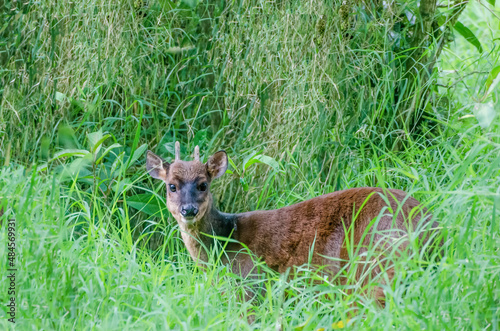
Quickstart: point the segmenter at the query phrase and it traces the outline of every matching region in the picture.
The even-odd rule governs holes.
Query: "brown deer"
[[[163,180],[167,187],[167,207],[179,224],[183,240],[190,254],[195,261],[208,261],[208,255],[203,246],[210,248],[214,242],[214,237],[203,234],[232,238],[225,248],[226,262],[232,262],[233,271],[245,276],[253,272],[254,262],[251,255],[242,253],[243,244],[271,268],[279,272],[311,262],[312,265],[325,266],[324,270],[335,276],[346,264],[350,257],[349,247],[354,248],[359,256],[371,245],[377,245],[381,251],[387,251],[395,247],[400,251],[409,244],[408,235],[430,224],[430,216],[422,205],[416,200],[400,190],[364,187],[343,190],[324,195],[289,206],[274,210],[253,211],[237,214],[230,214],[221,212],[215,208],[210,190],[211,182],[225,173],[228,166],[228,159],[225,151],[219,151],[210,157],[206,163],[200,162],[198,145],[196,146],[193,161],[180,161],[179,142],[175,144],[175,161],[171,164],[148,150],[147,157],[147,170],[152,177]],[[383,292],[379,287],[374,295],[379,299],[383,298]],[[380,273],[381,267],[377,266],[369,272],[375,274]],[[393,272],[386,270],[389,279],[393,278]],[[355,272],[356,277],[361,277],[362,270]],[[422,230],[418,238],[425,240]],[[308,259],[312,248],[312,260]]]

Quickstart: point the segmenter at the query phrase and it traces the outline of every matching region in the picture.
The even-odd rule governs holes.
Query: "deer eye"
[[[169,184],[169,188],[171,192],[176,192],[176,186],[172,184]]]
[[[199,191],[206,191],[208,187],[207,183],[203,183],[199,185],[198,188]]]

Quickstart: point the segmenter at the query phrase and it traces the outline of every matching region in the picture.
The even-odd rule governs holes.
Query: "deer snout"
[[[199,210],[195,206],[191,205],[184,205],[183,207],[182,205],[180,212],[183,217],[194,217],[198,214]]]

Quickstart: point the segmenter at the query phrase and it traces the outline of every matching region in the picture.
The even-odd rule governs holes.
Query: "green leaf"
[[[99,129],[101,130],[94,132],[86,134],[89,141],[90,146],[92,149],[103,136],[102,131],[102,129]]]
[[[271,167],[275,170],[278,171],[280,170],[280,166],[278,160],[277,162],[274,158],[264,155],[258,155],[253,158],[259,160],[259,162],[267,165]]]
[[[64,124],[63,124],[58,127],[58,135],[59,141],[61,145],[68,149],[75,148],[77,148],[78,144],[76,143],[77,139],[73,130],[72,127]]]
[[[261,163],[260,160],[256,159],[257,158],[253,158],[249,160],[244,164],[244,171],[245,171],[252,165],[256,163]]]
[[[488,77],[486,81],[485,87],[486,85],[486,90],[488,90],[493,82],[499,74],[500,72],[500,66],[496,66],[498,67],[493,68]]]
[[[130,206],[151,216],[160,216],[167,213],[166,202],[163,198],[153,194],[149,193],[145,194],[140,194],[129,197],[126,198],[126,203]]]
[[[43,171],[46,171],[48,168],[48,163],[42,163],[44,164],[39,164],[37,167],[37,173],[39,173]]]
[[[175,155],[175,142],[168,142],[163,145],[164,147],[167,151],[168,152],[173,155]]]
[[[487,1],[493,8],[494,10],[495,6],[495,0],[487,0]]]
[[[201,148],[200,149],[204,146],[207,140],[207,129],[202,129],[204,130],[199,130],[195,135],[193,139],[193,147],[197,145]]]
[[[488,128],[491,124],[496,115],[492,102],[488,102],[490,103],[476,103],[473,110],[475,117],[477,120],[480,126],[484,129]]]
[[[198,0],[183,0],[181,1],[189,7],[193,9],[194,8],[198,5]]]
[[[55,95],[55,99],[60,102],[61,102],[65,101],[67,97],[66,96],[65,94],[58,92],[56,92]]]
[[[186,51],[190,51],[195,49],[197,47],[193,46],[188,46],[186,47],[171,47],[165,50],[166,53],[173,54],[179,54]]]
[[[63,181],[71,179],[72,180],[77,179],[79,182],[92,183],[92,180],[90,180],[92,173],[88,168],[92,162],[91,155],[92,154],[88,153],[89,157],[78,158],[69,163],[64,165],[60,173],[61,177],[60,177]]]
[[[89,141],[91,150],[94,154],[95,155],[100,151],[102,143],[107,139],[111,137],[111,134],[103,135],[102,130],[101,128],[99,131],[87,134],[87,137]]]
[[[59,158],[76,156],[79,157],[83,157],[89,154],[90,154],[90,152],[86,150],[74,149],[65,149],[55,154],[53,158],[50,160],[53,161],[59,159]]]
[[[125,178],[121,180],[116,182],[114,186],[111,188],[116,192],[124,192],[130,188],[132,187],[132,182],[129,178]]]
[[[124,170],[128,170],[133,163],[134,163],[143,155],[147,148],[147,144],[142,144],[144,145],[139,146],[133,153],[132,155],[125,164],[126,164],[126,169]]]
[[[240,175],[238,170],[233,160],[228,156],[228,160],[233,169],[238,175],[238,176]]]
[[[124,165],[123,161],[125,156],[125,152],[123,150],[122,152],[118,154],[116,158],[111,167],[111,172],[113,175],[113,177],[115,177],[119,175],[121,171],[121,170]]]
[[[85,102],[76,99],[70,98],[70,100],[71,104],[77,108],[79,109],[77,110],[85,111]]]
[[[457,21],[454,27],[465,39],[478,49],[478,50],[481,54],[483,51],[482,47],[480,42],[471,30],[462,24],[461,22]]]
[[[245,191],[248,191],[249,190],[249,186],[245,179],[244,178],[240,178],[240,182],[243,187],[244,192]]]
[[[113,144],[107,148],[105,150],[96,162],[96,164],[99,164],[103,159],[112,149],[117,148],[122,146],[116,142],[115,144]]]
[[[265,164],[273,168],[274,170],[279,171],[280,167],[278,162],[272,158],[268,156],[264,155],[255,155],[244,164],[244,169],[245,171],[252,165],[256,163],[260,163]]]
[[[245,170],[252,164],[247,164],[254,158],[254,156],[258,154],[258,152],[256,151],[254,151],[243,160],[243,171],[247,171]],[[254,163],[256,162],[251,163],[253,164]]]

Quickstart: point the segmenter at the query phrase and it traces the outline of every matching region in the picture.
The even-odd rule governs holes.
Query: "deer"
[[[351,188],[326,194],[282,208],[271,210],[260,210],[233,214],[221,212],[215,207],[210,188],[212,181],[222,176],[228,168],[228,157],[223,149],[209,157],[206,163],[201,163],[198,145],[194,150],[194,161],[180,161],[180,143],[175,142],[175,161],[169,163],[151,151],[147,152],[146,169],[151,176],[166,183],[167,190],[166,201],[167,209],[177,221],[185,247],[195,262],[207,262],[209,257],[207,250],[214,246],[214,237],[232,239],[225,244],[225,263],[231,263],[233,272],[245,277],[254,272],[256,259],[252,255],[262,260],[270,269],[283,273],[292,268],[306,264],[323,267],[323,271],[334,277],[353,258],[352,247],[360,255],[366,252],[369,246],[374,244],[386,251],[397,246],[397,251],[401,252],[408,246],[410,234],[416,234],[425,244],[430,237],[420,230],[430,226],[438,228],[425,207],[402,190],[371,187]],[[386,271],[389,281],[394,277],[394,270],[376,265],[371,272],[375,275],[380,273],[382,268]],[[382,287],[377,287],[373,294],[377,300],[383,300],[384,295]],[[241,254],[244,246],[253,254]],[[355,272],[357,278],[362,277],[363,269]]]

